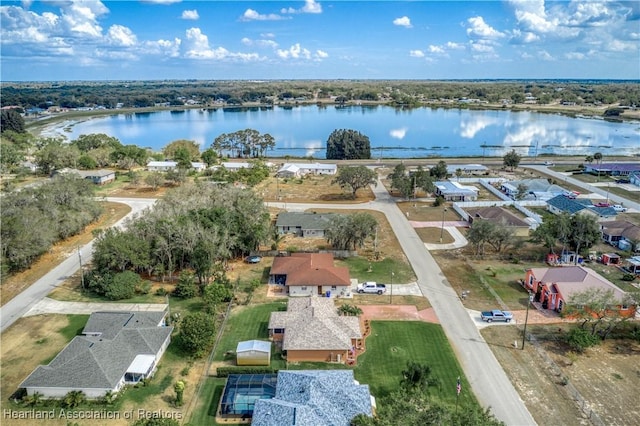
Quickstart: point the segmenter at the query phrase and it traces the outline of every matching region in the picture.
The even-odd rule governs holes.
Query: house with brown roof
[[[323,295],[332,296],[349,295],[351,286],[351,282],[348,267],[335,267],[332,253],[292,253],[291,256],[275,257],[269,274],[269,283],[284,286],[289,296],[300,296]]]
[[[551,268],[531,268],[526,271],[524,287],[534,294],[534,301],[542,303],[542,308],[561,312],[565,305],[569,304],[573,295],[589,289],[597,289],[603,291],[611,291],[614,297],[619,303],[614,309],[619,310],[622,316],[634,316],[636,307],[631,303],[627,293],[591,269],[580,266],[567,266]]]
[[[286,356],[288,362],[335,362],[344,363],[353,359],[355,348],[361,347],[363,335],[361,331],[359,318],[354,316],[340,316],[332,299],[320,297],[289,298],[287,311],[272,312],[268,326],[269,336],[273,341],[282,345],[282,351]]]
[[[512,230],[514,236],[520,236],[525,237],[529,235],[530,224],[507,210],[497,206],[491,206],[489,207],[471,208],[466,210],[469,215],[469,221],[471,225],[476,220],[485,220],[493,223],[497,225],[506,227]]]

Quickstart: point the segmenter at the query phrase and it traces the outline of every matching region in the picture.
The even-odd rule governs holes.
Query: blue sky
[[[0,7],[1,77],[3,81],[200,79],[640,79],[640,2],[512,0],[508,1],[329,1],[312,0],[293,2],[259,1],[190,1],[168,0],[116,1],[3,1]]]

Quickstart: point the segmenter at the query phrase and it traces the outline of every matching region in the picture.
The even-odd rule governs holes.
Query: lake
[[[174,140],[185,139],[196,141],[204,149],[208,148],[217,136],[249,128],[272,135],[277,143],[275,149],[268,152],[268,156],[279,157],[289,156],[325,158],[326,141],[334,129],[355,129],[370,138],[373,157],[400,158],[481,156],[502,156],[513,148],[523,156],[554,155],[590,155],[600,151],[604,156],[621,155],[640,155],[640,122],[613,122],[592,118],[573,118],[556,114],[494,110],[479,110],[432,108],[400,109],[384,106],[351,106],[345,107],[312,105],[292,107],[192,109],[188,110],[117,114],[75,123],[66,123],[54,130],[72,140],[83,134],[104,133],[117,138],[124,144],[133,144],[158,150]]]

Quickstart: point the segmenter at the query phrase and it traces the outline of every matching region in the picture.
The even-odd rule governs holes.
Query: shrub
[[[622,278],[623,281],[634,281],[635,277],[635,275],[630,273],[625,273]]]
[[[579,353],[583,353],[585,349],[596,345],[600,343],[600,338],[597,336],[592,334],[588,331],[581,328],[577,327],[570,330],[567,334],[566,341],[575,352]]]
[[[114,275],[111,285],[105,291],[105,296],[111,300],[118,300],[127,299],[133,297],[141,279],[138,274],[131,271],[124,271]]]
[[[218,367],[216,375],[220,378],[225,378],[232,374],[275,374],[279,371],[271,367]]]

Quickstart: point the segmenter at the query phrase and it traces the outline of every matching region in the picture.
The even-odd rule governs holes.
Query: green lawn
[[[260,339],[264,340],[268,339],[268,324],[271,312],[282,310],[286,310],[286,302],[275,302],[271,303],[245,306],[234,308],[228,320],[223,334],[214,354],[214,361],[220,361],[224,360],[224,354],[228,351],[235,351],[239,341],[255,339]],[[273,362],[277,361],[272,354],[272,366],[277,367]]]
[[[348,267],[352,278],[357,278],[359,282],[368,281],[374,281],[382,283],[397,283],[403,284],[412,282],[416,280],[413,270],[409,264],[392,259],[386,258],[379,262],[369,262],[365,257],[351,257],[336,262],[336,266],[344,266]],[[390,275],[393,271],[393,277]]]
[[[187,424],[188,425],[198,426],[203,425],[218,425],[215,419],[217,408],[223,392],[226,381],[227,380],[223,378],[207,377],[204,381],[201,390],[198,404]]]
[[[456,404],[456,386],[458,375],[461,379],[463,391],[460,395],[459,403],[464,404],[477,404],[475,397],[470,390],[468,383],[440,325],[414,321],[373,321],[371,325],[372,329],[371,335],[366,339],[366,351],[358,359],[358,364],[355,370],[355,377],[360,383],[369,385],[372,394],[378,398],[386,395],[398,388],[402,372],[410,361],[428,365],[432,370],[432,376],[438,378],[441,384],[438,388],[432,390],[433,395],[439,396],[444,403]]]

